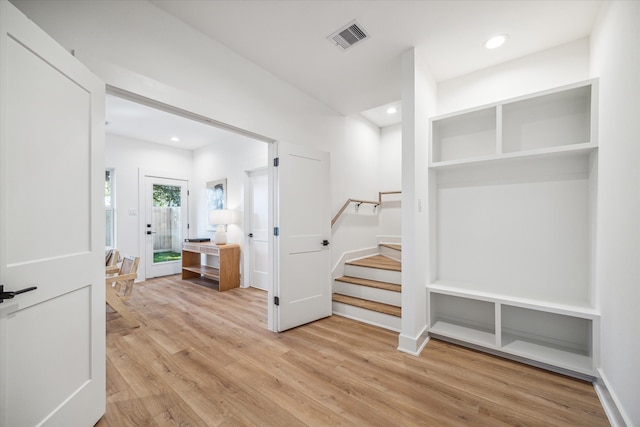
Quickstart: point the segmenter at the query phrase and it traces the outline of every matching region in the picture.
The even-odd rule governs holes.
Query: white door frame
[[[253,231],[250,227],[252,223],[251,216],[251,212],[249,208],[253,206],[252,196],[253,192],[248,190],[252,188],[252,175],[258,173],[264,174],[268,179],[269,167],[264,167],[245,171],[245,183],[244,204],[245,208],[243,225],[244,223],[244,238],[245,248],[248,248],[247,253],[243,257],[243,287],[251,287],[252,267],[253,260],[250,247],[251,248],[253,240],[248,234]],[[267,185],[270,195],[269,183],[267,180]],[[267,216],[269,215],[268,206],[267,208]],[[267,201],[269,197],[267,194]]]
[[[149,227],[153,214],[151,200],[153,196],[149,192],[149,187],[163,182],[167,185],[176,186],[180,186],[184,194],[181,194],[181,207],[183,215],[181,221],[181,239],[189,238],[189,181],[185,180],[145,175],[145,192],[141,196],[144,200],[145,211],[144,214],[144,220],[145,247],[140,252],[144,252],[145,270],[145,277],[160,277],[160,276],[177,274],[182,271],[182,266],[181,261],[172,261],[154,265],[153,260],[154,255],[152,251],[153,249],[153,235],[156,231]]]
[[[191,106],[201,106],[201,100],[192,98],[181,91],[144,76],[96,61],[90,57],[80,58],[99,76],[107,83],[107,93],[182,116],[230,131],[268,144],[269,196],[269,209],[268,228],[273,231],[275,225],[274,221],[277,203],[277,196],[275,174],[273,160],[277,155],[277,140],[230,125],[199,114],[190,110]],[[268,238],[270,250],[268,260],[270,269],[268,281],[267,300],[268,313],[267,328],[272,331],[276,330],[274,299],[277,280],[278,261],[275,237],[271,231]],[[139,247],[144,247],[144,218],[141,213],[139,225],[140,234],[139,241]],[[139,173],[139,185],[143,185],[145,173],[159,173],[141,169]],[[143,213],[143,202],[139,199],[139,212]],[[190,106],[186,108],[180,107],[186,103]],[[139,275],[140,281],[145,279]]]
[[[141,168],[138,171],[138,182],[139,186],[138,191],[139,235],[139,252],[140,259],[138,275],[138,280],[142,281],[146,280],[146,243],[147,239],[146,228],[146,215],[147,205],[145,196],[146,177],[163,178],[187,182],[187,187],[189,190],[189,179],[176,172],[160,171]],[[191,209],[189,209],[190,197],[187,196],[187,223],[190,224]],[[185,239],[190,236],[184,236]],[[191,230],[188,227],[188,232]]]

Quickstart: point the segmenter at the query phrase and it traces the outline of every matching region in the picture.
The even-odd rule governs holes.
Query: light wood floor
[[[443,426],[474,425],[497,426],[592,426],[609,425],[591,384],[435,340],[431,341],[418,358],[396,351],[398,334],[335,316],[279,334],[266,331],[266,293],[253,289],[236,289],[221,293],[175,277],[151,280],[137,285],[128,306],[143,326],[129,330],[119,314],[107,311],[107,411],[98,426],[311,426],[349,425],[354,426]]]

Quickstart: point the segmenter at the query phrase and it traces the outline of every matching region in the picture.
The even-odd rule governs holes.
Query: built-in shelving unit
[[[599,316],[594,307],[593,266],[597,171],[597,81],[593,80],[431,119],[430,198],[432,249],[431,281],[427,286],[430,334],[497,352],[549,368],[580,376],[592,376],[597,359]]]

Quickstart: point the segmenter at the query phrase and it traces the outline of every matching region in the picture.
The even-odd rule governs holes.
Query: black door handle
[[[249,233],[248,236],[248,237],[253,238],[253,233]]]
[[[321,246],[325,246],[325,247],[329,245],[329,241],[327,240],[323,240],[321,244],[323,245]]]
[[[16,291],[4,291],[4,285],[0,285],[0,303],[1,303],[6,299],[11,299],[15,297],[16,295],[27,292],[38,289],[36,288],[38,287],[30,287],[26,288]]]

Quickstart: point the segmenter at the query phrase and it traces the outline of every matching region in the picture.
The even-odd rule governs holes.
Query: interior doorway
[[[156,151],[146,143],[122,141],[117,146],[131,155],[110,156],[120,165],[109,165],[119,170],[121,177],[131,173],[131,168],[137,166],[139,192],[129,199],[138,199],[140,213],[144,210],[144,175],[180,178],[176,171],[188,176],[191,193],[189,215],[189,238],[213,237],[205,195],[206,183],[215,180],[226,180],[229,209],[247,212],[243,200],[245,171],[261,168],[267,168],[267,260],[266,264],[267,300],[267,329],[274,331],[281,331],[331,315],[330,230],[329,153],[310,147],[275,140],[169,105],[126,91],[108,86],[108,94],[163,112],[165,121],[178,117],[227,134],[228,138],[214,147],[210,145],[189,150],[172,148],[163,151],[162,155],[148,155],[144,147]],[[131,227],[131,236],[139,236],[138,252],[146,247],[148,221],[141,214],[137,226],[131,224],[137,221],[120,221],[119,225],[127,222]],[[246,224],[231,224],[226,234],[234,239],[228,242],[246,243]],[[247,144],[259,143],[263,148],[245,155],[239,148],[243,144],[236,139],[243,138]],[[164,171],[170,174],[143,174],[144,169],[154,171]],[[136,209],[125,207],[130,216],[136,216]],[[140,117],[135,117],[136,124],[133,128],[140,130]],[[164,144],[175,139],[164,134]],[[158,126],[151,125],[145,129],[152,130]],[[244,256],[249,252],[245,245]],[[248,165],[246,161],[259,162]],[[281,228],[278,223],[288,224]],[[115,126],[121,121],[116,119]]]

